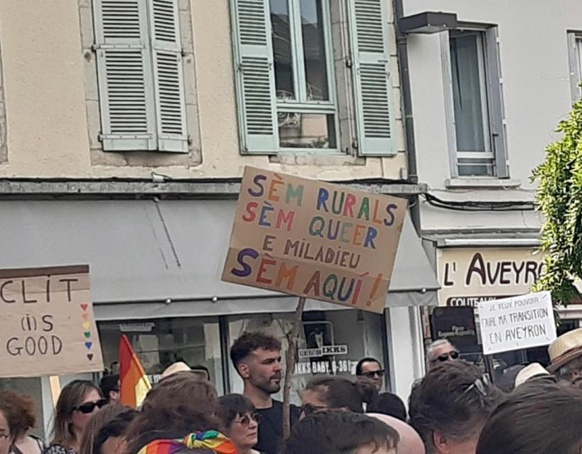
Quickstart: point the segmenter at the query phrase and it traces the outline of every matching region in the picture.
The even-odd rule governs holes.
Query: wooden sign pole
[[[297,345],[299,337],[303,314],[306,302],[306,298],[300,296],[292,323],[292,327],[291,331],[288,335],[288,348],[286,354],[286,367],[284,383],[283,408],[283,437],[285,441],[290,436],[291,430],[290,398],[291,392],[292,376],[294,372],[296,361],[296,355]]]
[[[59,376],[50,376],[49,379],[51,394],[53,407],[56,407],[57,402],[59,398],[61,391],[61,386]]]

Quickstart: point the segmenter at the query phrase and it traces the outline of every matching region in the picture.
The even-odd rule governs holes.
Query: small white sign
[[[517,297],[488,301],[479,303],[480,330],[484,354],[492,354],[521,349],[549,345],[556,337],[556,326],[550,292],[540,292]]]
[[[336,345],[334,346],[324,346],[319,348],[303,349],[298,349],[298,355],[300,359],[309,358],[314,358],[331,355],[343,355],[348,354],[348,345]]]

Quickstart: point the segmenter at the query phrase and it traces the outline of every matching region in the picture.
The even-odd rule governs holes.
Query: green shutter
[[[355,90],[357,113],[359,153],[365,156],[386,156],[396,154],[396,149],[393,140],[391,92],[392,86],[390,75],[390,58],[388,48],[388,22],[385,7],[389,3],[384,0],[349,0],[349,15],[350,35],[352,47]]]
[[[180,36],[177,0],[149,0],[151,33],[156,112],[156,129],[158,141],[158,151],[169,152],[188,152],[188,140],[186,122],[181,40]]]
[[[268,0],[232,0],[233,33],[235,42],[235,64],[241,143],[241,149],[243,153],[256,154],[275,154],[278,149],[278,130],[276,108],[276,100],[270,17]]]
[[[151,53],[149,47],[147,8],[144,0],[94,0],[94,14],[98,80],[102,125],[101,137],[104,151],[155,150],[157,146],[153,89]]]

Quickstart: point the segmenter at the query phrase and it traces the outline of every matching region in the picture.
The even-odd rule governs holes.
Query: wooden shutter
[[[392,138],[392,113],[391,96],[392,84],[390,78],[390,60],[388,48],[388,22],[385,8],[386,0],[349,0],[349,22],[352,47],[358,132],[359,154],[367,156],[383,156],[392,155],[396,153]]]
[[[153,75],[148,33],[148,18],[145,0],[94,0],[94,15],[99,93],[101,110],[103,147],[105,151],[155,150],[157,146]]]
[[[278,129],[276,109],[276,100],[270,17],[268,0],[232,0],[232,8],[233,28],[235,40],[235,64],[241,144],[241,152],[251,154],[275,154],[278,149]]]
[[[492,27],[487,29],[485,33],[486,49],[487,75],[489,110],[492,144],[494,149],[495,161],[495,176],[499,178],[509,178],[509,170],[506,141],[505,128],[505,120],[503,100],[503,91],[502,87],[503,81],[501,74],[499,43],[497,27]]]
[[[158,141],[158,151],[177,152],[188,152],[188,140],[186,122],[181,40],[180,36],[177,0],[149,0],[152,47],[153,71],[154,75],[156,114],[156,129]]]

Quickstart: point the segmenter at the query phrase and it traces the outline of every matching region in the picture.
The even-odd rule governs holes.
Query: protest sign
[[[480,330],[484,354],[492,354],[521,349],[549,345],[556,337],[556,326],[550,292],[540,292],[517,297],[483,302],[479,303]]]
[[[381,313],[384,308],[406,209],[406,201],[398,198],[368,193],[337,185],[254,168],[246,167],[244,174],[227,258],[222,277],[223,281],[267,289]]]
[[[31,377],[90,372],[98,372],[103,370],[102,355],[91,303],[89,271],[89,266],[71,266],[64,267],[0,270],[0,365],[0,377]]]

